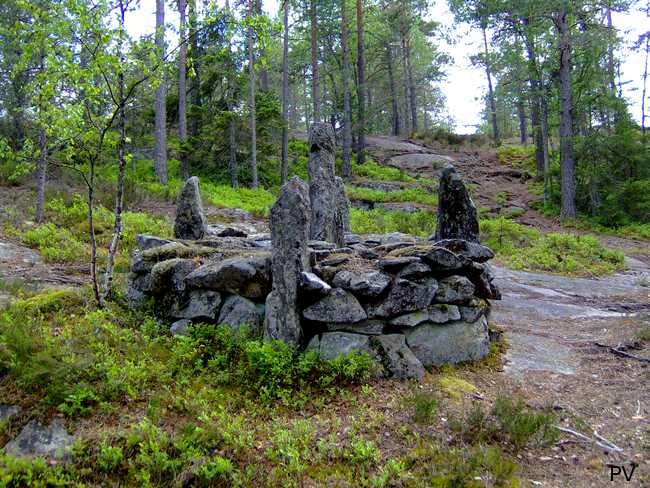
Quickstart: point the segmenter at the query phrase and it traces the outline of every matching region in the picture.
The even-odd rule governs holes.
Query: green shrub
[[[436,193],[433,193],[423,188],[415,188],[405,189],[389,192],[367,188],[348,185],[346,191],[348,198],[352,200],[361,200],[373,202],[412,202],[419,203],[435,207],[438,202],[438,197]]]
[[[410,401],[413,405],[413,418],[416,423],[427,424],[432,421],[436,412],[438,404],[438,399],[432,392],[417,392],[411,397]]]
[[[376,181],[392,181],[413,182],[417,180],[406,173],[396,168],[379,164],[373,160],[369,159],[362,166],[352,161],[352,174],[357,176]]]
[[[68,228],[58,227],[52,222],[29,229],[24,232],[16,232],[28,246],[38,249],[43,258],[47,262],[73,262],[79,260],[80,257],[88,256],[88,253],[82,242],[79,241]]]
[[[503,217],[481,221],[481,239],[484,244],[492,248],[500,260],[512,268],[531,271],[544,271],[572,275],[598,276],[624,270],[625,262],[623,253],[605,248],[595,237],[553,233],[543,235],[538,230],[515,223]]]
[[[496,154],[499,162],[504,165],[520,168],[533,174],[536,172],[535,145],[522,146],[508,145],[503,145],[498,148]]]
[[[412,213],[395,211],[388,211],[377,209],[365,211],[352,208],[351,211],[351,227],[353,232],[361,234],[401,232],[423,237],[433,234],[435,231],[437,220],[437,214],[432,212],[422,211]]]
[[[555,417],[550,411],[537,412],[527,407],[521,399],[515,400],[505,396],[501,396],[496,399],[492,412],[499,427],[499,431],[516,449],[520,449],[533,440],[546,445],[556,442],[559,432],[554,425]]]

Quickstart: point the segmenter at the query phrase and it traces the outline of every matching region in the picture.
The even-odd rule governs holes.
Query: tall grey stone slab
[[[300,312],[298,308],[299,290],[301,283],[301,272],[309,270],[309,257],[307,244],[309,240],[310,224],[310,205],[309,188],[300,178],[294,177],[282,187],[279,195],[270,212],[270,219],[272,250],[272,291],[266,299],[266,313],[264,325],[264,335],[266,339],[277,339],[289,343],[298,343],[302,337],[302,331],[300,323]]]
[[[196,177],[190,177],[186,182],[177,199],[176,214],[174,228],[174,237],[181,239],[199,240],[204,237],[206,230],[206,223],[199,186],[199,179]]]
[[[476,209],[461,177],[453,166],[449,164],[444,167],[441,173],[439,189],[438,218],[435,240],[452,239],[464,239],[471,242],[479,242],[479,225]]]
[[[335,176],[335,136],[331,125],[324,123],[315,123],[310,127],[309,138],[309,158],[308,171],[310,180],[309,185],[309,191],[311,203],[311,224],[310,233],[311,239],[335,243],[339,247],[343,247],[345,243],[345,233],[349,228],[349,203],[346,196],[343,181]]]

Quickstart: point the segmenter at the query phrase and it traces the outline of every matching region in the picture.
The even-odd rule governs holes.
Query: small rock
[[[376,297],[381,295],[390,284],[391,281],[389,277],[379,271],[373,270],[352,271],[348,270],[342,270],[337,273],[332,282],[335,287],[342,288],[352,292],[357,295],[367,297]]]
[[[334,288],[331,293],[303,311],[303,315],[306,319],[319,322],[332,323],[352,323],[359,322],[366,319],[367,315],[360,303],[353,295],[340,288]]]
[[[401,315],[389,321],[390,325],[401,327],[413,327],[418,325],[429,320],[429,312],[422,310],[418,311],[402,315]]]
[[[403,268],[413,263],[421,262],[420,257],[410,257],[384,257],[378,261],[378,266],[385,270],[389,272],[397,272]]]
[[[329,293],[332,289],[330,285],[311,272],[301,272],[301,286],[303,291],[310,293],[315,293],[323,295]]]
[[[172,242],[171,240],[158,237],[150,235],[142,234],[137,234],[136,237],[136,247],[141,251],[147,250],[152,248],[161,246]]]
[[[335,359],[340,356],[349,356],[353,351],[365,352],[375,359],[377,355],[374,350],[370,345],[370,336],[345,332],[328,332],[322,334],[319,340],[317,337],[310,342],[307,349],[317,349],[320,358],[327,360]]]
[[[69,451],[74,441],[73,436],[69,435],[63,424],[58,420],[54,420],[50,425],[46,426],[35,420],[31,420],[28,424],[25,425],[17,437],[6,444],[4,449],[7,454],[17,457],[42,457],[58,459],[66,459],[69,455]]]
[[[447,323],[445,322],[460,320],[461,318],[461,314],[458,306],[454,305],[444,304],[439,304],[437,305],[433,305],[428,308],[429,320],[434,323]]]
[[[173,308],[171,314],[172,318],[185,319],[190,319],[214,321],[217,317],[219,312],[219,308],[221,304],[221,297],[220,293],[213,290],[192,290],[189,294],[187,300],[182,303],[177,303]]]
[[[470,323],[472,323],[479,319],[482,316],[486,315],[489,311],[489,304],[486,300],[480,299],[472,299],[468,305],[459,307],[461,316],[463,321]]]
[[[271,260],[268,254],[229,258],[219,262],[205,264],[194,271],[186,277],[186,282],[189,287],[196,288],[207,288],[237,294],[251,298],[261,298],[267,296],[271,283],[271,275],[270,270]]]
[[[439,303],[454,304],[462,304],[466,303],[473,298],[474,294],[475,288],[471,281],[465,277],[456,275],[442,279],[438,282],[439,286],[435,296],[435,301]]]
[[[411,280],[423,278],[430,275],[432,271],[429,266],[422,262],[414,262],[401,269],[397,274],[397,278]]]
[[[473,261],[482,263],[490,260],[495,257],[491,249],[476,242],[472,242],[461,239],[453,239],[435,240],[435,235],[431,235],[428,240],[434,240],[434,246],[445,248],[458,255]]]
[[[407,379],[414,378],[421,379],[424,375],[424,367],[420,361],[409,348],[406,344],[405,336],[401,334],[384,335],[371,339],[371,346],[373,340],[379,341],[378,355],[381,363],[388,372],[388,376],[397,379]]]
[[[165,294],[169,292],[182,292],[185,288],[185,278],[200,265],[196,262],[189,259],[176,258],[164,261],[155,264],[151,271],[151,292],[155,294]]]
[[[308,247],[315,250],[332,250],[336,248],[336,244],[330,242],[317,240],[310,240],[307,244]]]
[[[20,406],[4,405],[0,405],[0,423],[6,420],[19,414],[21,410]]]
[[[418,283],[407,280],[401,279],[396,280],[387,297],[380,305],[369,308],[368,312],[371,317],[390,317],[413,311],[423,310],[429,305],[436,294],[438,288],[438,284],[436,280],[432,278],[420,283]]]
[[[172,324],[169,330],[172,336],[188,336],[188,328],[191,323],[191,319],[182,319],[177,321]]]
[[[381,335],[386,324],[381,320],[365,320],[357,323],[334,323],[326,325],[327,330],[331,332],[338,331],[342,331],[360,334],[371,335]]]
[[[256,336],[260,333],[264,319],[264,306],[258,305],[247,299],[237,295],[232,295],[225,300],[220,312],[218,322],[221,324],[225,324],[238,331],[243,326],[248,326],[252,335]]]

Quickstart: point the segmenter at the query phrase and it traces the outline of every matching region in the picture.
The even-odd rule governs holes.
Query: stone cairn
[[[443,231],[423,241],[402,233],[359,236],[345,232],[348,205],[342,184],[335,179],[333,171],[334,138],[331,129],[317,124],[310,133],[310,187],[296,177],[283,186],[270,214],[271,235],[255,234],[242,237],[218,237],[207,234],[195,240],[163,239],[152,236],[139,236],[131,264],[131,282],[127,297],[134,305],[152,298],[156,315],[170,324],[172,334],[182,334],[191,322],[226,324],[236,330],[246,325],[252,333],[304,346],[327,360],[356,350],[366,352],[377,361],[376,375],[397,378],[420,378],[425,367],[480,359],[489,352],[488,318],[490,309],[489,299],[500,299],[487,263],[493,256],[492,251],[478,242],[478,223],[467,190],[453,168],[444,169],[439,208]],[[187,183],[197,190],[188,191],[187,208],[196,208],[200,198],[197,183]],[[178,221],[194,213],[178,212],[175,228],[184,228],[192,223]],[[463,215],[456,215],[460,208],[468,211]]]

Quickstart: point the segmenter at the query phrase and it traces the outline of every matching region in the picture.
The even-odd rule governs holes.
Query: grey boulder
[[[213,290],[193,290],[187,295],[187,299],[181,302],[177,302],[172,309],[171,316],[178,319],[190,319],[214,321],[217,317],[219,312],[219,308],[221,304],[221,294]]]
[[[328,323],[355,323],[366,319],[367,315],[360,303],[351,293],[339,288],[334,288],[332,292],[312,305],[306,308],[303,312],[303,317],[312,321]]]
[[[439,303],[454,304],[463,304],[471,300],[474,295],[475,288],[470,280],[463,276],[454,275],[440,280],[438,289],[435,295],[435,301]]]
[[[433,299],[438,288],[438,284],[436,280],[431,278],[421,283],[400,279],[396,280],[388,295],[381,304],[369,308],[368,312],[370,317],[390,317],[402,314],[406,312],[415,311],[426,309]]]
[[[316,350],[320,358],[326,360],[330,360],[335,359],[340,356],[347,356],[356,351],[366,353],[376,359],[376,353],[370,344],[370,336],[345,332],[328,332],[321,335],[320,339],[317,335],[312,339],[307,347],[307,350]]]
[[[185,288],[185,278],[200,265],[191,259],[175,258],[157,263],[153,266],[150,274],[151,278],[151,292],[155,294],[164,294],[168,292],[182,292]]]
[[[421,362],[409,348],[406,343],[404,334],[390,334],[380,336],[375,339],[378,343],[378,353],[380,360],[386,371],[387,376],[396,379],[401,379],[422,378],[424,374],[424,368]]]
[[[271,284],[270,267],[270,255],[255,255],[230,258],[214,263],[210,263],[203,265],[187,276],[186,281],[187,285],[192,288],[207,288],[237,294],[251,298],[261,298],[267,295]]]
[[[336,287],[342,288],[352,292],[357,295],[367,297],[376,297],[381,295],[389,285],[391,281],[387,275],[376,270],[351,271],[347,270],[342,270],[337,273],[334,278],[332,283]]]
[[[174,226],[174,237],[181,239],[199,240],[203,238],[206,232],[206,222],[199,187],[199,181],[197,177],[191,177],[186,182],[177,199],[176,210],[176,214]]]
[[[487,320],[483,317],[472,324],[462,321],[453,322],[446,324],[434,324],[426,323],[405,331],[406,341],[409,347],[424,366],[438,366],[449,363],[453,364],[481,359],[489,353],[489,341]]]
[[[42,457],[58,459],[65,459],[69,456],[69,452],[74,440],[73,436],[69,435],[63,424],[59,420],[55,420],[50,424],[46,426],[35,420],[32,420],[26,424],[16,438],[10,441],[5,445],[4,449],[7,454],[17,457]]]
[[[244,326],[248,327],[251,334],[256,335],[260,334],[264,318],[264,307],[238,295],[232,295],[225,300],[221,309],[218,321],[221,324],[225,324],[236,330],[240,329]]]

